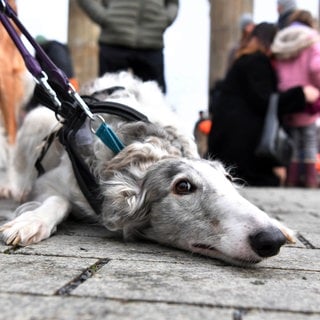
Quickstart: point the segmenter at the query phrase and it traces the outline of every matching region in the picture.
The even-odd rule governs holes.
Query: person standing
[[[297,8],[296,0],[277,0],[277,10],[279,15],[278,17],[278,21],[277,25],[279,29],[283,29],[284,28],[288,25],[290,16]]]
[[[250,35],[253,30],[255,26],[255,24],[251,13],[243,13],[240,18],[239,23],[239,27],[241,31],[241,35],[239,40],[231,49],[229,53],[227,64],[227,69],[229,69],[235,59],[236,52],[247,45],[248,40],[250,39]]]
[[[280,91],[284,91],[290,88],[300,85],[313,85],[320,90],[320,37],[319,33],[315,28],[314,20],[311,13],[305,10],[296,10],[290,17],[289,26],[281,30],[276,36],[271,48],[275,57],[275,65],[279,81],[278,87]],[[294,150],[292,159],[288,168],[287,181],[287,186],[295,187],[300,186],[300,180],[303,176],[302,186],[310,188],[314,188],[318,186],[316,164],[318,149],[316,121],[318,117],[317,113],[311,114],[306,107],[305,110],[285,116],[283,120],[294,140]]]
[[[199,113],[199,117],[194,126],[193,134],[194,136],[195,141],[197,145],[197,149],[199,154],[202,158],[206,157],[207,153],[207,145],[208,135],[210,131],[212,123],[211,119],[210,119],[205,115],[204,111],[200,110]]]
[[[153,80],[157,81],[164,93],[166,92],[166,85],[164,71],[164,62],[163,51],[164,43],[163,36],[165,31],[173,22],[178,14],[179,0],[77,0],[79,5],[92,20],[99,25],[101,29],[99,40],[99,76],[107,72],[116,72],[122,70],[130,70],[138,77],[144,81]]]
[[[228,167],[232,168],[235,176],[244,180],[249,186],[279,186],[281,181],[276,169],[278,165],[272,161],[256,156],[255,151],[259,142],[270,97],[272,93],[277,92],[277,77],[272,62],[270,48],[277,30],[274,24],[264,22],[257,25],[251,34],[251,38],[246,47],[240,50],[235,61],[223,81],[213,114],[213,124],[209,135],[208,148],[209,157],[215,158],[221,161]],[[307,101],[313,103],[319,96],[319,90],[311,86],[297,86],[279,94],[279,110],[280,114],[299,111],[303,109]]]

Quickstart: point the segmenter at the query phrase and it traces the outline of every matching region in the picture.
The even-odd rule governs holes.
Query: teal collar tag
[[[102,141],[102,142],[116,154],[120,152],[125,146],[112,129],[104,121],[99,127],[95,133]]]

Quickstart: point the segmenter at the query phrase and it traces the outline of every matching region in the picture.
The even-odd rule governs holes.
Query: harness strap
[[[111,101],[100,101],[92,97],[88,96],[82,96],[82,97],[87,104],[90,105],[90,108],[93,114],[100,113],[105,113],[116,116],[121,117],[128,121],[138,121],[149,122],[149,118],[140,112],[126,105],[119,103]]]
[[[105,111],[106,103],[99,104],[93,99],[89,100],[89,103],[93,104],[93,109],[89,108],[86,102],[80,96],[70,83],[64,72],[56,66],[30,34],[19,20],[15,12],[5,0],[0,0],[0,20],[18,49],[29,71],[34,77],[38,85],[35,87],[35,93],[44,105],[63,118],[63,126],[59,132],[59,137],[61,142],[65,147],[68,153],[81,190],[96,213],[100,215],[101,209],[102,199],[96,196],[99,192],[99,185],[83,160],[79,158],[73,141],[74,136],[84,122],[87,117],[94,121],[93,112],[105,112],[121,116],[130,121],[148,121],[145,116],[126,106],[115,103],[107,103],[109,111]],[[12,23],[12,21],[33,47],[44,67],[44,72],[39,63],[30,53],[24,45]],[[111,139],[115,142],[118,152],[123,145],[114,132],[110,128],[101,132],[102,141],[111,131]],[[37,162],[38,169],[42,171],[41,161],[50,145],[47,143]],[[52,80],[48,81],[47,72]],[[107,126],[103,121],[102,125]],[[49,140],[54,138],[49,136]]]
[[[58,130],[51,133],[51,134],[44,139],[45,143],[37,160],[36,161],[35,166],[38,172],[38,176],[44,175],[45,171],[41,163],[47,152],[52,144],[54,140],[57,136],[58,134]]]
[[[49,135],[39,157],[36,162],[36,166],[39,175],[43,174],[44,170],[41,163],[45,155],[55,138],[58,137],[61,143],[65,147],[72,165],[73,171],[81,191],[90,205],[97,215],[101,214],[103,200],[100,196],[100,187],[99,183],[95,177],[91,172],[88,166],[79,154],[78,148],[74,142],[76,133],[83,125],[86,119],[85,115],[79,108],[73,115],[73,116],[66,119],[62,128],[55,132]],[[118,116],[128,121],[138,121],[149,122],[148,118],[143,114],[130,107],[119,103],[107,101],[108,102],[102,102],[90,97],[82,97],[90,107],[93,114],[99,114],[103,113]]]
[[[100,186],[94,175],[90,171],[86,163],[78,156],[77,151],[73,143],[66,142],[70,139],[69,134],[66,130],[60,130],[59,135],[59,139],[64,141],[64,145],[67,152],[72,165],[73,171],[81,191],[92,208],[97,215],[100,215],[102,211],[103,199],[100,195]]]
[[[107,88],[100,90],[98,90],[92,93],[91,96],[92,97],[96,97],[97,95],[101,95],[101,94],[110,96],[111,95],[115,92],[119,90],[125,90],[125,87],[119,86],[115,86]]]
[[[100,195],[100,185],[96,178],[90,171],[87,165],[79,155],[75,143],[74,144],[75,135],[82,125],[83,125],[86,118],[83,114],[78,117],[76,115],[71,122],[70,120],[60,129],[59,137],[61,142],[65,147],[71,161],[74,173],[76,177],[79,186],[83,194],[90,205],[97,215],[101,215],[102,209],[103,199]],[[128,121],[140,121],[149,122],[147,117],[134,109],[122,104],[114,102],[102,102],[92,98],[84,98],[87,104],[88,103],[93,114],[98,113],[105,113],[121,117]]]

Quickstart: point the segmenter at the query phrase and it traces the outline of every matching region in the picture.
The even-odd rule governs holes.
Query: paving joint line
[[[103,258],[94,256],[84,256],[68,255],[48,254],[21,252],[15,252],[19,249],[12,250],[11,248],[0,254],[12,254],[26,256],[50,257],[66,258],[83,259],[108,260],[108,262],[115,261],[129,261],[134,262],[138,261],[147,262],[155,262],[160,263],[187,265],[191,262],[169,261],[149,260],[143,259],[135,260],[128,258],[113,258],[107,257]],[[261,266],[257,268],[265,270],[279,270],[281,271],[286,270],[300,272],[314,272],[318,273],[320,270],[306,269],[289,268],[286,266],[282,268],[280,267],[265,266]],[[225,268],[238,268],[237,266],[227,265],[223,265],[213,264],[212,267],[219,267],[223,266]],[[295,247],[295,249],[307,250],[311,248],[303,248]],[[316,250],[319,248],[315,248],[311,250]],[[221,263],[218,260],[217,263]],[[19,247],[22,248],[24,247]]]
[[[313,311],[293,310],[273,308],[250,307],[246,307],[227,305],[204,303],[196,303],[181,302],[162,300],[133,299],[129,299],[106,297],[97,296],[79,295],[65,295],[33,293],[21,292],[12,292],[0,291],[0,294],[14,294],[24,296],[30,296],[47,298],[62,297],[66,299],[70,298],[75,299],[96,299],[106,301],[112,301],[126,303],[130,304],[135,303],[165,304],[172,305],[181,306],[185,305],[186,306],[203,307],[221,309],[239,311],[241,311],[242,315],[248,315],[252,312],[263,312],[267,313],[270,312],[289,313],[293,315],[301,314],[306,315],[320,315],[320,311]],[[233,318],[233,320],[239,320],[242,318]]]
[[[72,295],[70,297],[99,299],[125,303],[146,303],[159,304],[163,303],[164,304],[182,306],[182,305],[187,306],[214,308],[219,309],[236,310],[240,310],[244,311],[248,313],[253,311],[272,312],[286,313],[295,314],[316,315],[320,315],[320,311],[312,311],[294,310],[274,308],[260,307],[248,306],[250,307],[245,307],[237,305],[228,305],[207,303],[195,302],[188,302],[184,301],[180,302],[167,300],[137,299],[132,298],[132,299],[119,298],[113,297],[106,297],[86,295]]]
[[[111,260],[109,259],[99,259],[98,261],[89,267],[84,270],[83,272],[68,283],[59,289],[53,295],[62,296],[70,295],[72,291],[73,291],[83,283],[93,276],[96,273],[105,265]]]
[[[12,246],[4,251],[3,254],[15,254],[15,252],[24,247],[20,246],[16,245],[18,246]]]
[[[298,240],[308,249],[316,249],[316,247],[309,241],[303,236],[299,233],[297,235]]]

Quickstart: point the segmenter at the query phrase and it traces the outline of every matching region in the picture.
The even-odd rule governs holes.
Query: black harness
[[[101,214],[101,208],[102,200],[96,195],[99,195],[99,186],[95,178],[91,173],[88,167],[78,154],[75,142],[75,136],[88,117],[93,121],[97,119],[103,120],[95,134],[115,153],[120,151],[124,146],[122,142],[112,130],[99,115],[105,113],[121,117],[128,121],[149,121],[144,115],[125,105],[112,102],[102,102],[90,97],[81,97],[70,83],[68,78],[64,72],[56,66],[40,46],[33,38],[18,18],[15,11],[11,7],[6,0],[0,0],[0,21],[3,25],[19,51],[23,59],[28,70],[33,76],[37,84],[35,90],[35,94],[40,102],[51,110],[55,112],[57,118],[62,124],[62,128],[49,137],[36,164],[40,174],[43,173],[41,162],[55,137],[58,136],[60,141],[64,146],[70,158],[74,172],[81,190],[91,206],[97,214]],[[30,53],[22,41],[17,29],[22,33],[34,49],[37,55],[37,59]],[[116,90],[123,89],[122,87],[113,87],[100,92],[94,93],[111,94]]]
[[[43,174],[44,172],[41,162],[54,139],[57,137],[67,152],[72,165],[73,170],[79,186],[83,194],[90,205],[98,216],[101,212],[102,204],[103,200],[100,196],[98,181],[88,168],[88,166],[80,155],[75,140],[76,134],[86,121],[87,117],[81,108],[74,107],[71,101],[66,100],[62,103],[59,115],[63,115],[66,119],[62,121],[62,125],[58,132],[54,132],[48,137],[40,155],[36,162],[36,167],[39,174]],[[119,103],[107,101],[102,102],[90,96],[83,96],[83,98],[93,114],[106,114],[118,116],[128,121],[141,121],[148,122],[148,117],[130,107]],[[54,111],[56,111],[52,104],[50,97],[43,91],[41,87],[37,87],[35,92],[41,103]],[[111,94],[115,91],[121,89],[125,89],[122,87],[112,87],[95,93]]]

